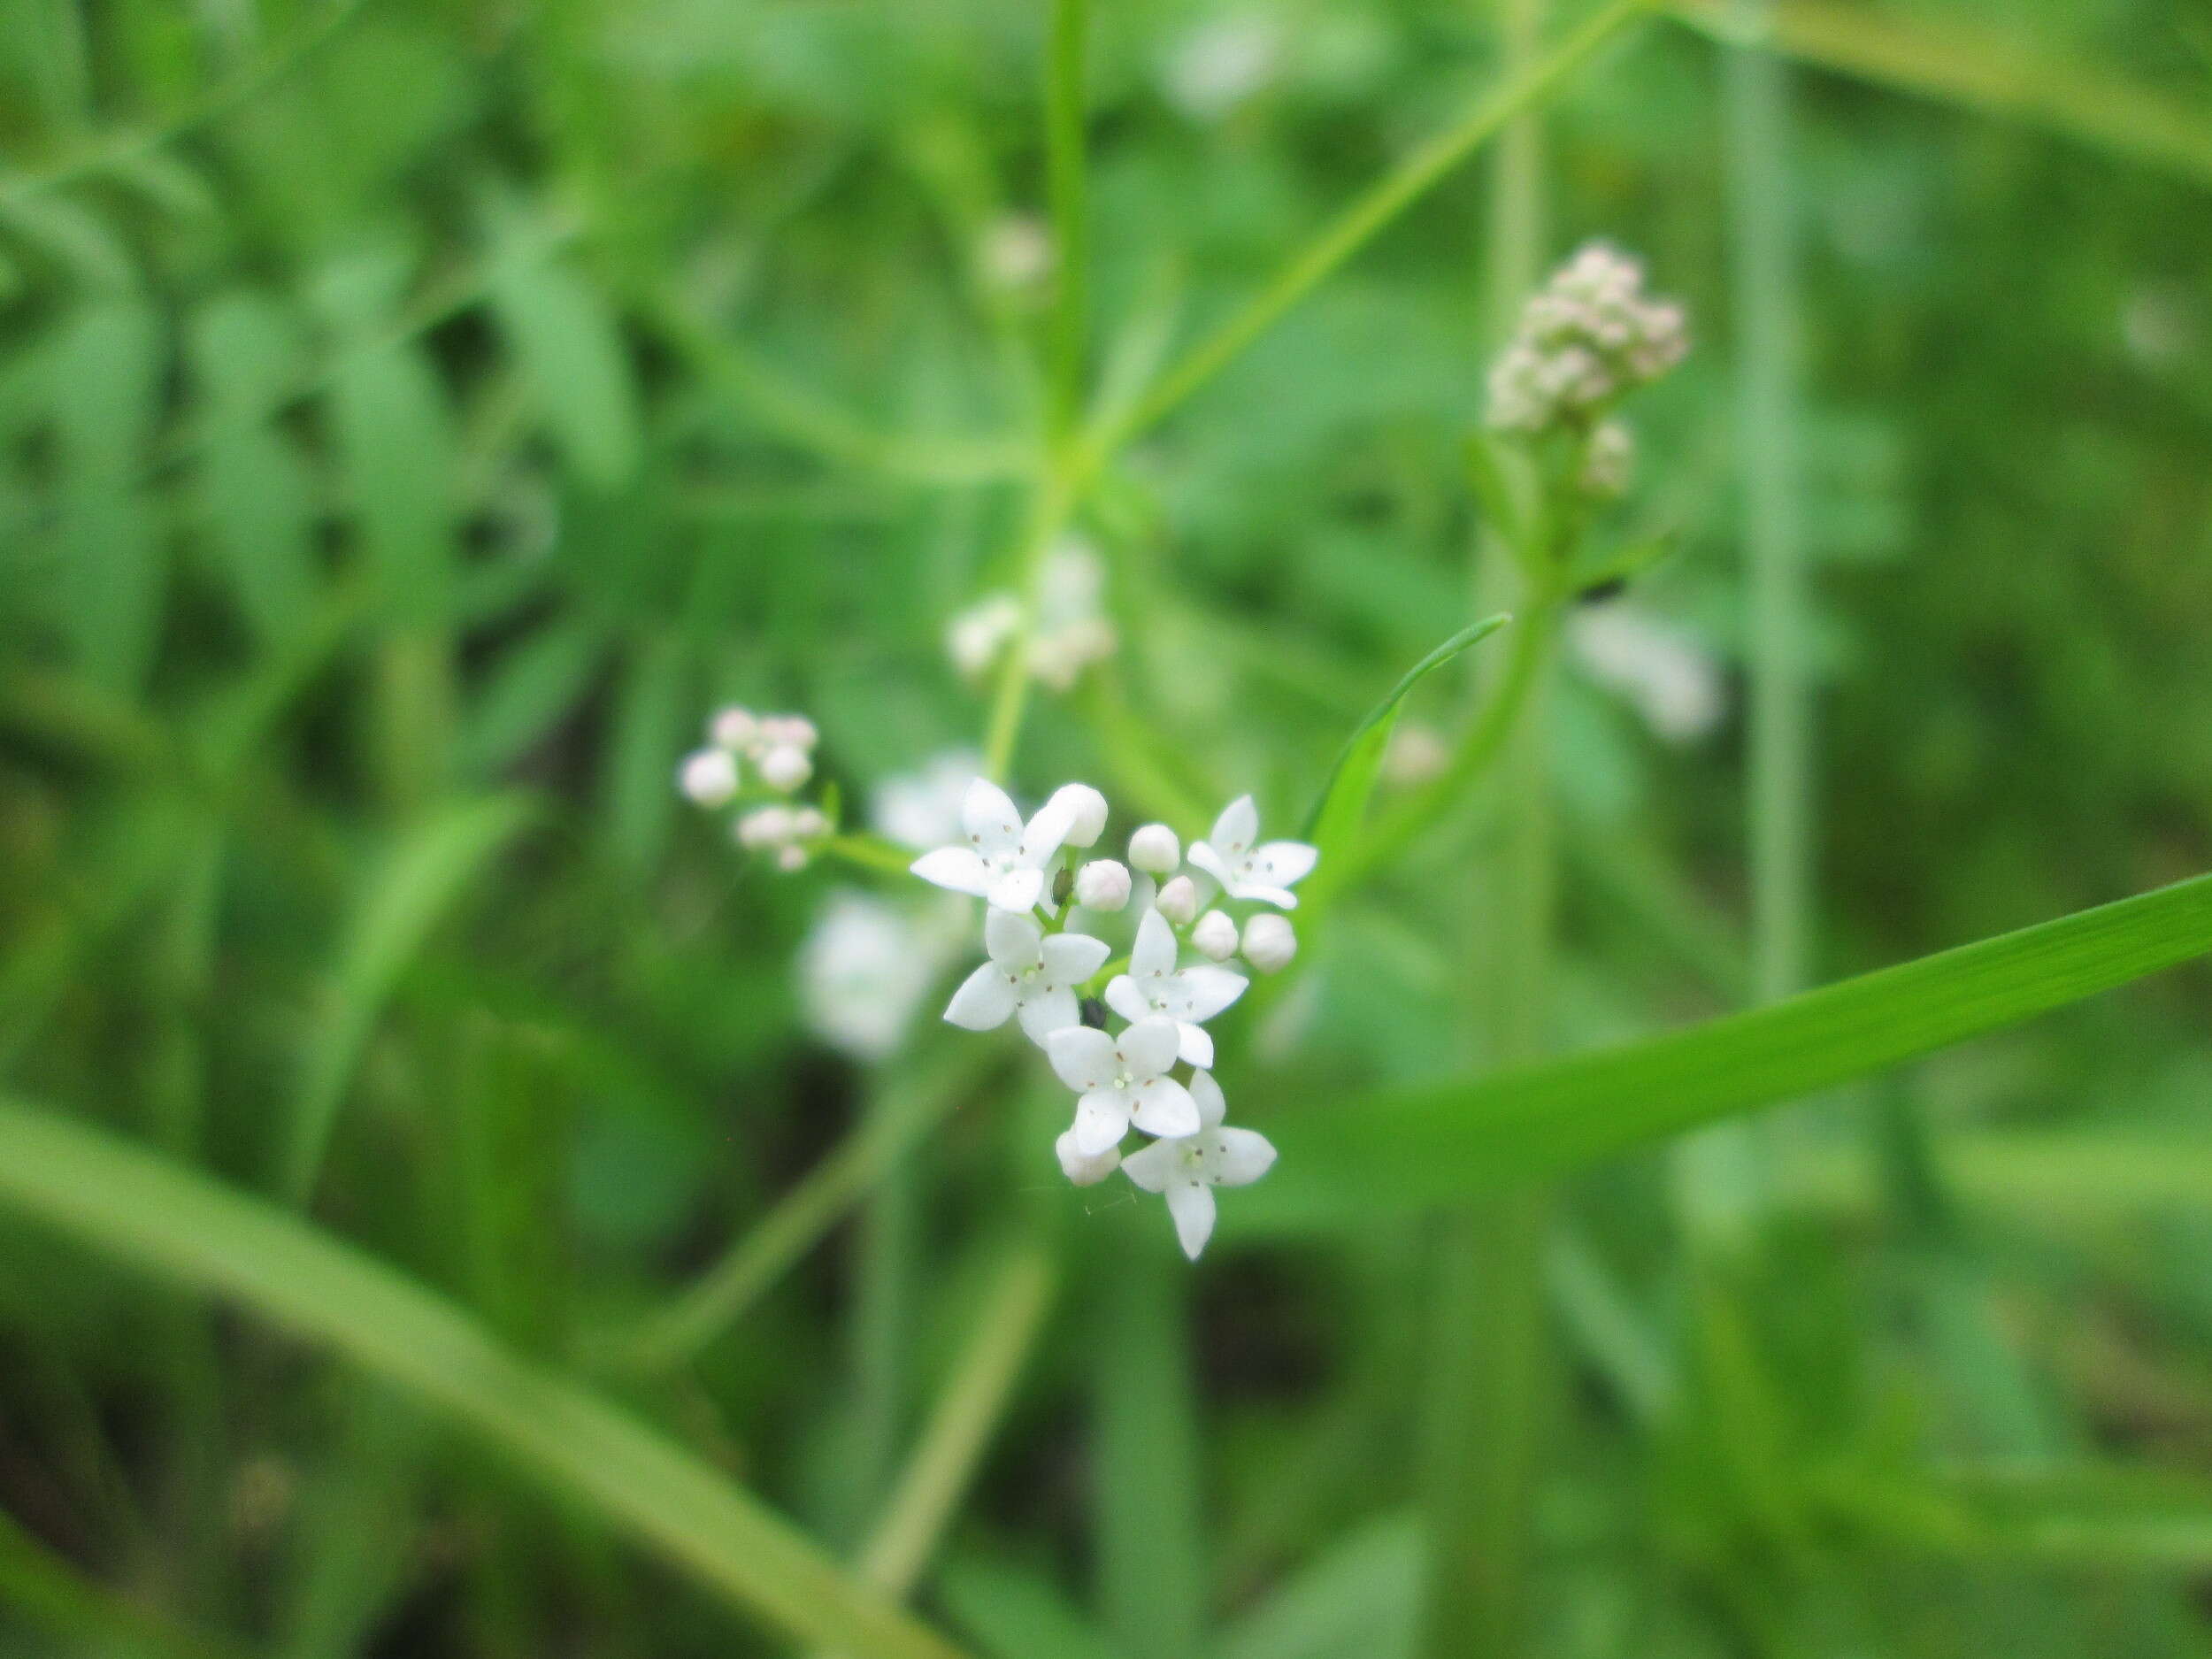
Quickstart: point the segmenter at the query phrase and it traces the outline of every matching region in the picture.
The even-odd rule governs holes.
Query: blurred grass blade
[[[457,1308],[387,1266],[283,1212],[94,1129],[0,1100],[0,1204],[174,1281],[230,1296],[304,1337],[321,1343],[485,1438],[557,1496],[582,1503],[649,1545],[715,1593],[801,1640],[835,1645],[861,1659],[956,1659],[956,1648],[845,1575],[803,1536],[742,1491],[614,1406],[502,1347]]]
[[[243,1659],[248,1650],[227,1640],[177,1626],[130,1597],[88,1579],[77,1567],[22,1529],[4,1510],[0,1510],[0,1607],[7,1609],[11,1620],[40,1627],[72,1644],[67,1652],[129,1655],[134,1659]]]
[[[550,623],[521,641],[502,656],[464,721],[459,741],[459,761],[465,769],[478,775],[495,774],[527,752],[573,711],[592,687],[609,648],[605,630],[595,618]]]
[[[1095,1442],[1091,1462],[1100,1617],[1118,1646],[1144,1659],[1196,1659],[1205,1647],[1210,1537],[1202,1517],[1202,1463],[1192,1357],[1186,1337],[1189,1275],[1185,1263],[1152,1239],[1089,1279],[1087,1324],[1092,1328]]]
[[[1421,1535],[1415,1519],[1401,1515],[1366,1525],[1324,1547],[1313,1558],[1285,1579],[1225,1634],[1217,1648],[1221,1659],[1403,1659],[1413,1652],[1421,1578]]]
[[[2147,165],[2212,186],[2212,112],[2085,63],[2079,56],[2047,57],[2012,38],[1950,21],[1926,22],[1857,4],[1829,4],[1827,0],[1785,0],[1773,7],[1770,29],[1754,36],[1785,55],[1834,72],[2060,134],[2133,164]],[[1694,27],[1725,41],[1741,37],[1732,0],[1667,0],[1667,9]]]
[[[311,1198],[342,1100],[381,1011],[401,974],[446,910],[527,820],[533,808],[524,798],[511,795],[472,802],[451,808],[403,837],[373,878],[352,919],[325,1008],[311,1035],[304,1079],[293,1105],[281,1166],[281,1189],[291,1202],[303,1205]]]
[[[603,296],[564,260],[534,248],[515,249],[497,267],[491,288],[492,308],[526,377],[537,413],[577,475],[595,489],[611,491],[634,472],[642,446],[635,377],[617,322]]]
[[[1502,612],[1477,622],[1452,635],[1410,668],[1381,702],[1363,718],[1345,745],[1307,817],[1302,838],[1319,848],[1324,861],[1349,849],[1359,833],[1403,700],[1426,675],[1449,662],[1483,639],[1506,626],[1512,619]]]
[[[1121,1659],[1053,1585],[1038,1574],[1010,1568],[980,1554],[950,1562],[938,1574],[936,1594],[951,1617],[990,1659]]]
[[[49,359],[64,514],[60,532],[61,573],[66,594],[59,618],[84,674],[112,690],[134,691],[150,672],[158,641],[167,575],[160,531],[149,498],[134,487],[161,405],[164,350],[161,322],[147,303],[132,297],[86,303],[64,325]]]
[[[1823,1089],[2014,1024],[2212,951],[2212,875],[1849,979],[1750,1012],[1595,1053],[1473,1079],[1390,1089],[1283,1118],[1267,1127],[1283,1154],[1278,1170],[1246,1201],[1246,1212],[1266,1209],[1283,1217],[1347,1217],[1432,1202],[1540,1174],[1577,1167],[1741,1110]]]
[[[1818,1495],[1851,1521],[1891,1540],[1945,1558],[2199,1575],[2212,1568],[2212,1486],[2199,1477],[2162,1469],[2095,1464],[2054,1468],[2001,1464],[1953,1467],[1925,1474],[1832,1470],[1810,1477]]]

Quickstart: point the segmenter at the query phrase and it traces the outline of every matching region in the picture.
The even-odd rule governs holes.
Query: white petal
[[[1153,1078],[1164,1074],[1174,1064],[1180,1041],[1178,1025],[1173,1019],[1156,1014],[1133,1023],[1112,1044],[1133,1078]]]
[[[1210,1186],[1178,1182],[1166,1187],[1166,1200],[1182,1248],[1188,1258],[1196,1261],[1209,1240],[1216,1220],[1216,1203]]]
[[[1104,1000],[1110,1010],[1123,1018],[1133,1023],[1149,1017],[1156,1010],[1147,1000],[1129,975],[1118,975],[1109,982],[1104,994]]]
[[[1252,796],[1247,795],[1239,797],[1224,809],[1213,827],[1210,841],[1219,854],[1232,862],[1240,862],[1243,855],[1252,849],[1256,841],[1259,820]]]
[[[1217,1128],[1225,1118],[1225,1101],[1217,1081],[1209,1070],[1200,1070],[1194,1074],[1188,1087],[1199,1111],[1202,1125],[1207,1129]]]
[[[1186,990],[1187,1001],[1178,1017],[1193,1021],[1206,1021],[1227,1008],[1242,995],[1248,983],[1241,975],[1218,966],[1197,966],[1184,971],[1177,977]]]
[[[1012,870],[993,874],[984,895],[994,907],[1024,914],[1035,907],[1043,895],[1044,879],[1041,871],[1033,868],[1018,867]]]
[[[957,989],[943,1014],[944,1020],[970,1030],[981,1031],[998,1027],[1016,1010],[1016,992],[1002,971],[990,963],[976,969]]]
[[[1177,1141],[1159,1140],[1149,1143],[1123,1158],[1120,1166],[1134,1183],[1145,1190],[1156,1193],[1163,1192],[1182,1174],[1184,1148]]]
[[[1127,1092],[1133,1118],[1140,1129],[1156,1137],[1179,1138],[1198,1134],[1201,1126],[1197,1108],[1187,1087],[1171,1079],[1159,1076],[1138,1084]]]
[[[1233,895],[1241,900],[1271,903],[1284,910],[1295,910],[1299,902],[1295,895],[1286,889],[1256,882],[1249,882],[1238,886]]]
[[[1071,1131],[1078,1150],[1087,1156],[1097,1156],[1115,1147],[1126,1133],[1131,1117],[1129,1100],[1120,1090],[1101,1087],[1086,1093],[1079,1102]]]
[[[1145,979],[1173,972],[1178,959],[1178,944],[1171,926],[1156,908],[1146,910],[1139,924],[1130,957],[1131,975]]]
[[[1076,806],[1057,795],[1033,814],[1020,836],[1020,863],[1030,867],[1041,867],[1060,850],[1073,828],[1076,817]]]
[[[1228,863],[1225,861],[1224,856],[1207,841],[1194,842],[1186,856],[1191,864],[1209,876],[1233,896],[1240,896]]]
[[[1081,985],[1097,972],[1110,955],[1110,947],[1105,941],[1083,934],[1064,933],[1044,939],[1041,945],[1043,976],[1049,985],[1064,987]]]
[[[1271,1167],[1277,1158],[1276,1149],[1262,1133],[1244,1128],[1223,1127],[1217,1130],[1213,1139],[1216,1144],[1207,1148],[1205,1162],[1212,1179],[1220,1185],[1244,1186],[1259,1179]]]
[[[987,913],[984,925],[984,941],[987,951],[994,962],[1009,970],[1018,972],[1035,968],[1040,964],[1042,931],[1035,920],[1024,913],[994,908]]]
[[[1118,1151],[1111,1148],[1099,1154],[1087,1155],[1078,1148],[1074,1131],[1071,1127],[1055,1141],[1055,1150],[1064,1175],[1075,1186],[1092,1186],[1104,1179],[1122,1162]]]
[[[987,855],[1010,851],[1020,842],[1022,827],[1019,815],[1009,795],[987,780],[979,777],[970,783],[963,800],[961,812],[963,826],[978,851]]]
[[[1033,989],[1018,1002],[1021,1028],[1035,1042],[1042,1047],[1052,1033],[1079,1025],[1080,1018],[1079,1003],[1073,991],[1064,987]]]
[[[910,866],[910,872],[929,882],[956,892],[981,896],[988,890],[993,878],[987,867],[973,850],[961,847],[946,847],[926,853]]]
[[[1209,1068],[1214,1064],[1214,1044],[1211,1036],[1200,1025],[1186,1020],[1179,1022],[1179,1043],[1178,1058],[1197,1068]]]
[[[1079,1025],[1052,1033],[1044,1044],[1052,1068],[1066,1085],[1080,1093],[1110,1084],[1117,1070],[1114,1041],[1102,1032]]]
[[[1256,871],[1272,885],[1286,887],[1295,883],[1311,872],[1318,860],[1318,849],[1310,845],[1292,841],[1268,842],[1260,847],[1256,856]]]

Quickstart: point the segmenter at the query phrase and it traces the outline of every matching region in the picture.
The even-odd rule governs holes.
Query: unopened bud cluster
[[[678,771],[678,788],[691,803],[710,810],[736,810],[732,830],[740,847],[772,856],[779,869],[790,872],[806,867],[814,848],[836,827],[818,807],[788,799],[812,778],[818,733],[811,721],[797,714],[759,715],[733,704],[717,712],[707,723],[707,744],[685,757]]]
[[[1096,554],[1082,541],[1071,538],[1062,542],[1048,557],[1040,580],[1035,621],[1025,650],[1029,674],[1049,689],[1063,694],[1071,689],[1087,668],[1114,655],[1118,636],[1103,612],[1104,570]],[[991,672],[1021,633],[1022,606],[1014,594],[992,593],[954,618],[947,633],[947,650],[957,671],[970,680],[981,680]]]
[[[1586,245],[1525,304],[1516,336],[1490,371],[1487,420],[1493,428],[1533,435],[1559,428],[1589,433],[1609,406],[1628,393],[1656,379],[1681,360],[1687,349],[1686,318],[1678,303],[1646,296],[1642,265],[1601,242]],[[1601,482],[1617,473],[1625,482],[1625,431],[1608,442],[1618,454],[1598,472]]]

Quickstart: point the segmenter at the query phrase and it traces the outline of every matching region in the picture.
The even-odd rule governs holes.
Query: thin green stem
[[[1058,458],[1048,463],[1033,495],[1017,555],[1021,609],[1018,626],[1005,646],[999,668],[984,744],[984,775],[1003,783],[1009,774],[1026,708],[1031,685],[1030,652],[1038,621],[1042,578],[1052,548],[1066,526],[1073,505],[1075,484]]]
[[[1047,374],[1047,429],[1055,449],[1073,431],[1082,401],[1087,346],[1090,247],[1086,135],[1086,50],[1089,16],[1088,0],[1054,0],[1046,88],[1047,147],[1049,202],[1055,254],[1055,283]]]

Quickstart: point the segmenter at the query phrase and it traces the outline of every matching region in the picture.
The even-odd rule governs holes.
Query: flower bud
[[[1273,974],[1287,965],[1295,956],[1298,947],[1295,934],[1288,918],[1269,910],[1255,916],[1245,925],[1241,947],[1246,959],[1259,971]]]
[[[741,706],[732,705],[718,711],[710,722],[709,733],[712,743],[732,751],[741,751],[749,748],[758,736],[758,722],[749,710]]]
[[[1189,923],[1197,913],[1198,897],[1194,885],[1188,876],[1178,876],[1161,887],[1156,901],[1156,908],[1172,925],[1180,926]]]
[[[825,836],[829,833],[831,826],[827,817],[818,809],[810,806],[799,809],[792,815],[792,835],[798,840],[813,840]]]
[[[787,746],[803,752],[812,750],[818,740],[818,733],[813,723],[802,715],[781,715],[764,718],[758,721],[758,736],[761,742],[772,748]]]
[[[1171,874],[1181,863],[1181,846],[1173,831],[1164,825],[1155,823],[1140,827],[1132,836],[1129,847],[1129,861],[1136,869],[1157,875]]]
[[[1106,798],[1097,789],[1080,783],[1070,783],[1056,792],[1048,805],[1067,807],[1072,813],[1072,823],[1063,844],[1085,849],[1094,844],[1104,830],[1110,810]]]
[[[1074,891],[1077,902],[1087,910],[1104,912],[1118,911],[1126,905],[1131,895],[1133,881],[1129,869],[1118,861],[1107,859],[1087,862],[1077,873]]]
[[[787,807],[772,805],[757,809],[740,818],[734,827],[735,837],[741,845],[749,849],[759,850],[783,846],[793,839],[795,832],[795,814]]]
[[[777,853],[777,867],[785,873],[794,873],[805,868],[810,860],[807,849],[795,843],[785,845]]]
[[[1202,954],[1216,962],[1225,961],[1236,954],[1240,939],[1236,924],[1228,915],[1218,910],[1210,910],[1200,918],[1191,933],[1191,941]]]
[[[708,748],[692,753],[683,763],[679,772],[679,788],[686,797],[701,807],[716,808],[724,805],[736,794],[740,781],[735,759],[726,749]]]
[[[768,749],[759,762],[760,775],[770,787],[787,793],[804,783],[811,774],[813,765],[803,748],[785,742]]]

